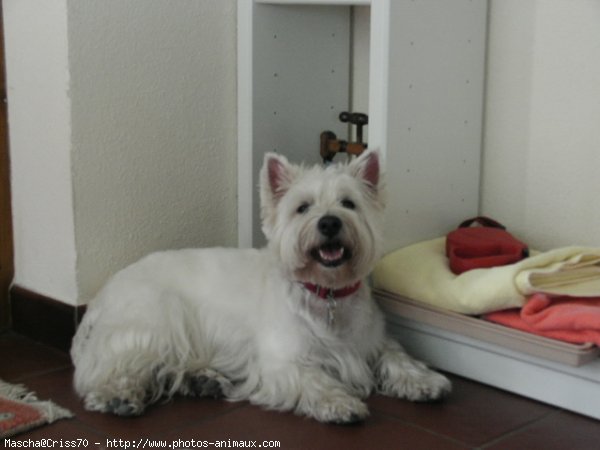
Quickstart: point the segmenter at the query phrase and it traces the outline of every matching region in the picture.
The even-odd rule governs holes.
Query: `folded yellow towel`
[[[445,236],[406,247],[386,255],[376,267],[373,273],[374,287],[392,292],[406,297],[460,313],[476,315],[523,305],[527,296],[536,292],[583,297],[600,297],[600,248],[566,247],[546,252],[538,253],[515,264],[487,269],[474,269],[455,276],[450,270],[445,252]]]

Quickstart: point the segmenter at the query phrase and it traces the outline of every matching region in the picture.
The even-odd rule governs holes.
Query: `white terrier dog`
[[[381,222],[383,206],[378,153],[370,150],[348,164],[309,168],[292,165],[282,156],[267,154],[261,174],[261,197],[263,230],[269,242],[264,250],[214,249],[169,251],[152,254],[116,274],[91,303],[73,342],[72,355],[75,366],[75,386],[87,409],[124,415],[140,414],[148,404],[171,395],[223,396],[231,400],[243,400],[272,409],[291,410],[323,422],[348,423],[365,419],[369,410],[362,400],[374,391],[385,395],[417,401],[435,400],[450,392],[449,380],[409,357],[397,342],[385,336],[384,317],[372,299],[364,280],[381,254]]]

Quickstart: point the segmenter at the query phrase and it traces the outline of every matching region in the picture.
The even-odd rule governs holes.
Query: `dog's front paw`
[[[400,374],[394,379],[388,379],[383,382],[380,388],[381,393],[385,395],[421,402],[434,401],[440,400],[446,397],[451,391],[451,382],[443,375],[424,367],[419,367],[419,370],[409,370]]]
[[[144,407],[127,399],[114,398],[107,405],[109,409],[108,411],[116,415],[123,416],[131,416],[140,415],[143,411]]]
[[[188,374],[179,390],[180,394],[201,397],[221,398],[225,397],[230,393],[233,387],[232,382],[216,371],[211,369],[203,369],[193,374]]]
[[[303,412],[321,422],[344,425],[357,423],[365,420],[369,414],[369,410],[365,403],[359,399],[346,394],[335,394],[331,395],[326,395],[318,401],[313,404],[308,411]]]
[[[388,340],[381,354],[376,366],[375,371],[378,382],[378,392],[388,396],[407,399],[411,401],[432,401],[439,400],[447,396],[451,390],[451,383],[446,377],[430,369],[423,363],[410,357],[396,341]]]

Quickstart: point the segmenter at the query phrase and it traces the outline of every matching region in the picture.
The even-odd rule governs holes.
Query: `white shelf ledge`
[[[372,0],[302,0],[255,0],[256,3],[266,4],[285,5],[316,5],[337,6],[335,5],[343,6],[366,5],[370,5]]]
[[[598,419],[600,419],[600,358],[581,367],[574,367],[549,361],[427,325],[408,319],[396,317],[389,317],[389,330],[410,353],[437,368],[527,397]]]

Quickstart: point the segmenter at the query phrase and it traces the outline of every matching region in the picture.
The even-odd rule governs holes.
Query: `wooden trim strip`
[[[51,346],[63,351],[69,351],[72,339],[79,323],[85,311],[85,306],[72,306],[22,287],[13,285],[10,291],[12,325],[12,329],[16,332],[37,341]]]

